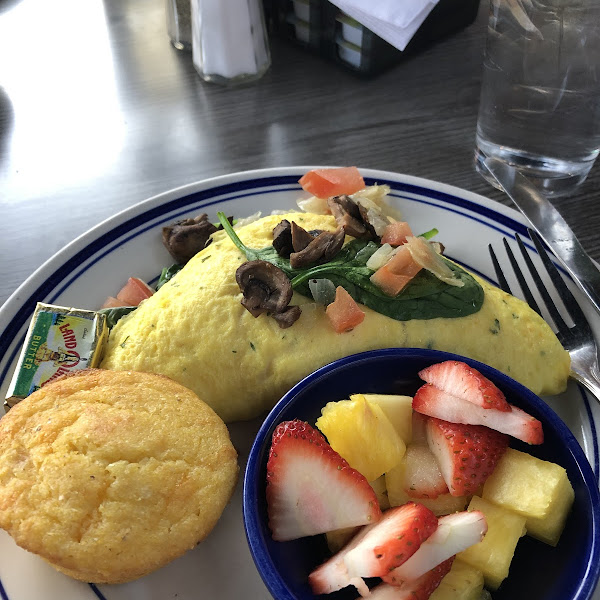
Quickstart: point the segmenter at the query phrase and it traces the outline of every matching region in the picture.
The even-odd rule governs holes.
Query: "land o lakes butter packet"
[[[108,337],[108,329],[105,315],[93,311],[62,307],[38,303],[28,330],[26,338],[4,405],[7,410],[39,388],[65,374],[78,370],[97,366],[101,360],[104,347]]]

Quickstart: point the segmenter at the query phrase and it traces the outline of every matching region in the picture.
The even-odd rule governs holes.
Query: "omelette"
[[[366,314],[363,322],[348,333],[335,333],[323,306],[295,292],[290,304],[301,306],[301,315],[293,325],[283,330],[266,312],[255,318],[241,303],[242,294],[236,282],[236,269],[248,259],[221,230],[213,235],[213,242],[193,257],[178,274],[131,313],[121,319],[112,330],[101,367],[106,369],[143,371],[163,374],[191,389],[226,422],[251,419],[270,409],[281,396],[306,375],[336,359],[362,351],[392,347],[411,347],[443,350],[479,360],[507,374],[540,395],[558,394],[565,389],[570,369],[570,358],[546,322],[525,303],[476,277],[484,292],[483,302],[478,312],[457,318],[443,318],[396,320],[361,305]],[[247,247],[259,249],[273,245],[273,229],[284,219],[296,222],[307,230],[335,231],[337,226],[333,216],[294,212],[265,217],[238,229],[237,234]]]

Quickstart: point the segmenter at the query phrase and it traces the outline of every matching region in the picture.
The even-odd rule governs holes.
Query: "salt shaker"
[[[200,76],[206,81],[224,85],[233,85],[258,80],[270,67],[270,55],[261,0],[191,0],[192,16],[192,31],[193,63]]]
[[[177,50],[192,50],[191,18],[191,9],[190,0],[166,0],[167,31],[172,44]]]

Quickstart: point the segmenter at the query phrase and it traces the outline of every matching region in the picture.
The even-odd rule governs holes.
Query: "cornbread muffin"
[[[546,322],[525,303],[479,279],[484,292],[484,304],[478,312],[461,318],[398,321],[366,308],[364,321],[349,333],[338,334],[334,331],[322,305],[295,293],[291,303],[301,305],[301,317],[289,329],[280,329],[275,320],[264,313],[255,319],[241,304],[242,295],[235,279],[237,268],[247,259],[223,232],[218,232],[209,246],[195,255],[175,277],[112,328],[102,368],[118,370],[138,370],[165,374],[195,391],[227,422],[253,418],[269,408],[300,379],[333,360],[365,350],[394,347],[430,348],[451,352],[481,361],[511,376],[538,394],[555,394],[564,391],[570,371],[570,358]],[[274,227],[283,219],[296,222],[307,230],[336,230],[334,217],[297,212],[284,215],[268,216],[239,229],[237,234],[248,247],[259,249],[272,245]]]
[[[52,382],[16,405],[0,421],[0,526],[10,534],[19,546],[39,555],[58,570],[77,579],[97,583],[119,583],[133,580],[165,565],[204,539],[215,525],[232,494],[238,475],[237,455],[223,421],[190,390],[163,376],[138,372],[114,372],[91,368]]]

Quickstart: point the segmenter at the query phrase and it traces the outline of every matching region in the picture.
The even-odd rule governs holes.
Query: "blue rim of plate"
[[[519,397],[526,397],[536,411],[543,413],[546,420],[565,442],[577,468],[590,493],[592,511],[593,531],[600,535],[600,495],[596,477],[582,448],[574,435],[558,415],[540,398],[527,388],[496,369],[478,361],[451,353],[432,350],[409,348],[390,348],[363,352],[339,359],[320,368],[303,379],[287,392],[269,413],[262,424],[251,447],[243,482],[243,515],[247,542],[252,551],[252,557],[265,584],[274,598],[291,598],[290,591],[271,559],[264,553],[257,555],[263,536],[261,520],[257,509],[248,507],[255,504],[258,495],[257,488],[267,451],[268,441],[276,425],[280,423],[291,399],[303,390],[312,388],[334,371],[342,370],[350,365],[367,364],[382,359],[390,358],[401,360],[403,355],[428,358],[440,354],[439,360],[464,360],[487,376],[513,389],[520,389]],[[596,536],[592,536],[590,553],[586,573],[591,575],[577,590],[576,598],[582,600],[591,598],[600,575],[600,541]]]
[[[49,260],[60,258],[73,245],[79,246],[89,238],[89,242],[78,249],[68,258],[56,266],[33,291],[28,291],[31,281],[48,267],[44,264],[12,294],[0,309],[0,318],[17,304],[18,310],[0,333],[0,373],[0,386],[3,384],[23,345],[25,337],[23,329],[30,319],[39,300],[50,303],[76,279],[105,256],[134,238],[168,221],[172,221],[187,213],[229,201],[287,191],[302,192],[297,180],[314,166],[297,166],[244,172],[221,176],[177,188],[144,201],[108,219],[83,235]],[[506,213],[515,212],[499,204],[492,209],[492,201],[462,189],[424,179],[382,171],[361,168],[366,185],[383,184],[390,186],[392,197],[420,204],[435,206],[460,215],[505,235],[519,234],[531,252],[537,253],[535,247],[527,242],[527,225]],[[597,432],[590,403],[583,389],[578,387],[590,426],[594,459],[593,470],[597,480],[600,475],[600,461]],[[89,584],[92,591],[101,600],[107,600],[97,586]],[[9,600],[8,596],[0,579],[0,599]],[[496,284],[493,280],[466,264],[471,271]],[[26,300],[20,300],[20,295],[26,291]],[[95,233],[115,223],[103,233]]]

